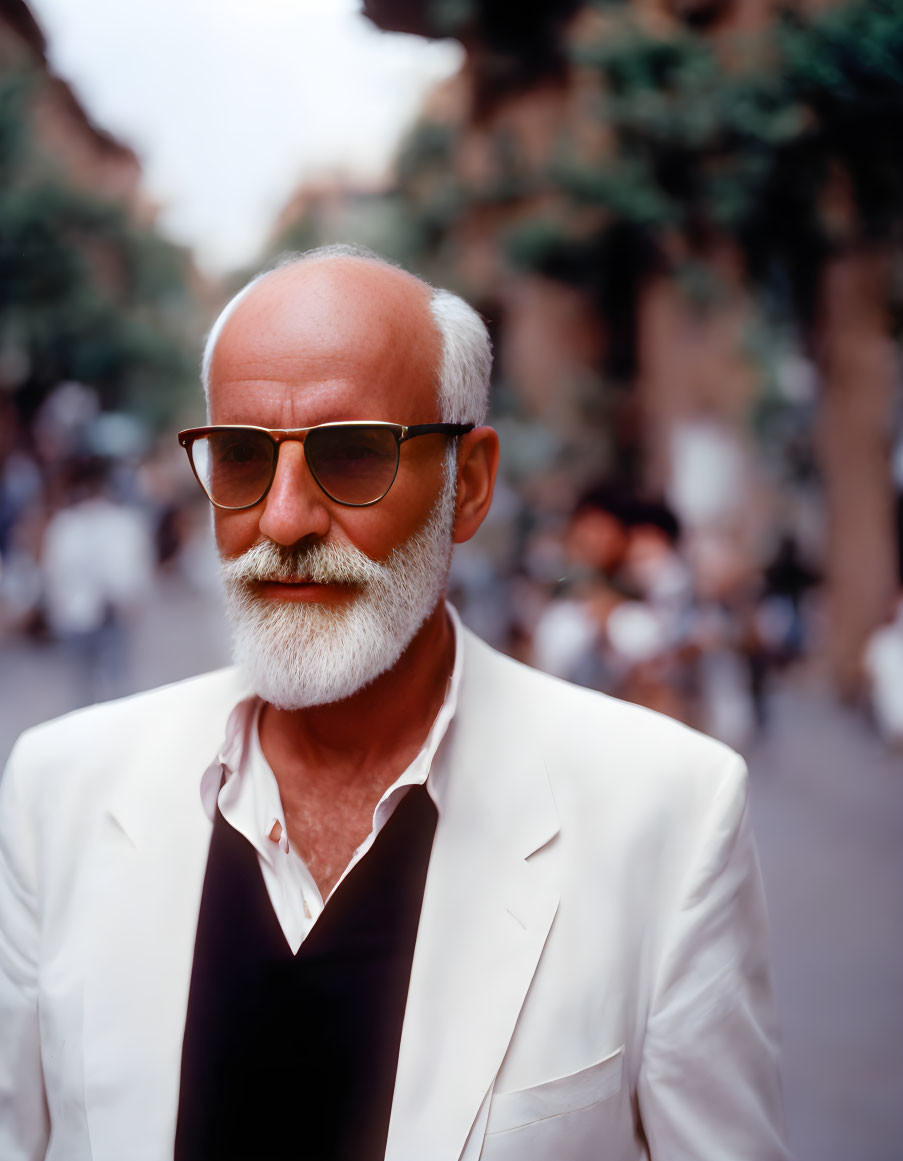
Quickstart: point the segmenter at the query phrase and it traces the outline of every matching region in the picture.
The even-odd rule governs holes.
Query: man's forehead
[[[364,258],[338,257],[302,261],[270,272],[239,302],[221,330],[213,356],[213,379],[219,356],[229,354],[230,365],[235,359],[251,364],[265,360],[285,367],[292,359],[338,361],[370,353],[374,359],[404,360],[413,373],[424,369],[432,380],[441,358],[441,340],[430,311],[430,290],[426,285],[402,270]]]

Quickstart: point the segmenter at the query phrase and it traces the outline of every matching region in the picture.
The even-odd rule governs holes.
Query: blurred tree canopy
[[[540,164],[526,157],[513,136],[486,122],[495,155],[492,180],[463,173],[457,159],[460,125],[427,119],[416,126],[401,149],[397,180],[410,205],[410,227],[428,269],[450,226],[476,207],[493,203],[521,207],[506,224],[505,251],[515,267],[554,277],[587,291],[603,311],[628,315],[631,293],[650,272],[683,266],[686,284],[702,306],[717,287],[699,271],[711,249],[727,241],[738,248],[752,286],[790,306],[803,328],[811,322],[823,262],[846,247],[876,243],[897,246],[903,221],[903,6],[896,0],[855,0],[807,15],[790,7],[757,31],[710,36],[698,4],[680,20],[648,26],[630,3],[599,0],[589,5],[534,3],[521,19],[507,21],[507,38],[498,34],[495,0],[438,0],[415,9],[383,0],[366,10],[391,8],[395,26],[432,35],[442,29],[484,49],[470,60],[483,106],[507,99],[512,74],[496,62],[507,53],[517,57],[520,83],[549,84],[553,62],[567,57],[573,74],[582,75],[591,98],[562,112],[554,147]],[[574,36],[572,16],[580,7],[596,15],[595,34]],[[634,367],[617,343],[609,373],[628,380]],[[588,123],[604,136],[601,148],[585,148]],[[543,55],[527,50],[540,39],[546,45]]]
[[[73,183],[45,149],[33,125],[32,96],[45,79],[38,71],[21,68],[0,74],[0,378],[23,416],[29,417],[58,382],[77,379],[96,389],[105,408],[130,408],[156,425],[170,416],[194,375],[194,356],[184,327],[189,298],[187,254],[135,221],[126,207]]]
[[[782,293],[789,288],[801,324],[811,323],[821,266],[828,257],[854,245],[898,244],[903,217],[903,152],[899,146],[903,112],[903,7],[894,0],[871,0],[834,7],[809,18],[788,11],[754,38],[728,46],[685,29],[664,37],[640,28],[626,11],[597,41],[573,48],[574,63],[595,73],[599,83],[594,112],[610,131],[611,152],[587,163],[565,134],[546,178],[561,195],[562,212],[527,222],[508,239],[515,261],[559,278],[593,284],[606,274],[623,293],[625,265],[636,274],[636,260],[690,264],[726,238],[739,247],[749,278],[761,289]],[[600,250],[623,254],[625,262],[598,262]],[[603,285],[595,291],[610,300],[614,288]]]
[[[451,37],[460,40],[471,55],[480,58],[475,96],[478,111],[490,106],[500,93],[521,90],[535,84],[539,77],[563,76],[567,66],[568,56],[564,34],[567,23],[582,6],[581,0],[521,0],[514,13],[508,0],[363,0],[363,11],[382,29],[412,33],[431,38]]]

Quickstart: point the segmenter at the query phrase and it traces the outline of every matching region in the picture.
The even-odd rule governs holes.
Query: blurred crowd
[[[688,454],[665,499],[647,496],[607,477],[575,492],[537,471],[516,487],[504,480],[497,492],[488,535],[458,549],[452,573],[452,598],[478,633],[516,657],[558,676],[657,709],[742,749],[769,729],[774,689],[791,672],[821,678],[827,636],[825,588],[818,549],[820,512],[803,519],[763,520],[764,534],[753,548],[748,532],[757,523],[752,495],[716,432],[704,428],[687,436]],[[863,680],[860,708],[866,721],[892,749],[903,749],[903,551],[901,547],[899,598],[866,644],[861,661]],[[805,512],[809,500],[788,487],[782,499],[784,513]],[[898,538],[903,546],[903,472],[899,473]]]
[[[753,563],[743,543],[687,500],[694,488],[677,489],[667,500],[643,496],[607,479],[575,492],[537,472],[500,479],[491,518],[477,540],[457,548],[449,595],[478,634],[518,658],[563,678],[652,707],[742,748],[769,726],[770,691],[776,676],[810,656],[821,634],[819,568],[791,532],[779,535],[768,558]],[[60,385],[27,425],[8,412],[0,429],[0,638],[55,644],[71,673],[73,706],[114,696],[129,689],[129,628],[166,580],[212,594],[217,579],[208,512],[172,437],[156,445],[134,419],[102,412],[91,389],[72,383]],[[883,737],[892,745],[903,743],[903,602],[869,643],[863,661],[869,684],[868,711]],[[715,473],[694,486],[707,502],[730,486]],[[696,472],[705,457],[693,457]]]
[[[796,542],[785,536],[765,569],[752,571],[726,538],[719,546],[684,535],[677,515],[668,504],[601,482],[580,494],[567,517],[541,521],[520,512],[521,539],[507,573],[488,564],[482,546],[459,552],[453,571],[452,598],[480,632],[517,657],[560,677],[654,708],[741,747],[768,725],[768,688],[772,675],[806,656],[817,612],[817,573],[802,560]],[[507,492],[503,504],[518,507],[518,498]]]
[[[213,584],[212,547],[208,547],[206,506],[190,492],[177,447],[154,447],[145,426],[128,415],[103,411],[93,390],[73,382],[61,384],[44,402],[30,422],[23,422],[10,406],[0,422],[0,640],[24,639],[37,648],[56,644],[55,658],[68,668],[73,708],[131,691],[130,629],[166,574],[176,572],[188,586],[207,588]]]

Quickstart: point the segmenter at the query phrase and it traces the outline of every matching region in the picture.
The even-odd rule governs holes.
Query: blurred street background
[[[672,715],[737,747],[747,759],[772,924],[791,1142],[797,1161],[903,1161],[903,395],[900,372],[903,277],[903,5],[896,0],[531,0],[512,12],[501,0],[303,0],[106,4],[98,0],[0,0],[0,761],[21,729],[79,706],[229,663],[208,514],[173,432],[203,418],[196,368],[206,329],[232,292],[276,254],[334,241],[361,242],[470,300],[487,319],[497,353],[491,415],[503,438],[502,476],[489,522],[456,556],[450,596],[478,634],[529,664]]]

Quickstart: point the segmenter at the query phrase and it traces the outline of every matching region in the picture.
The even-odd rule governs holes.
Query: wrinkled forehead
[[[273,271],[254,285],[232,310],[219,332],[210,362],[209,382],[212,396],[223,383],[273,381],[302,384],[359,375],[369,376],[372,382],[391,381],[422,393],[429,404],[435,403],[441,358],[441,339],[430,311],[430,288],[406,272],[365,259],[347,257],[304,261]]]

